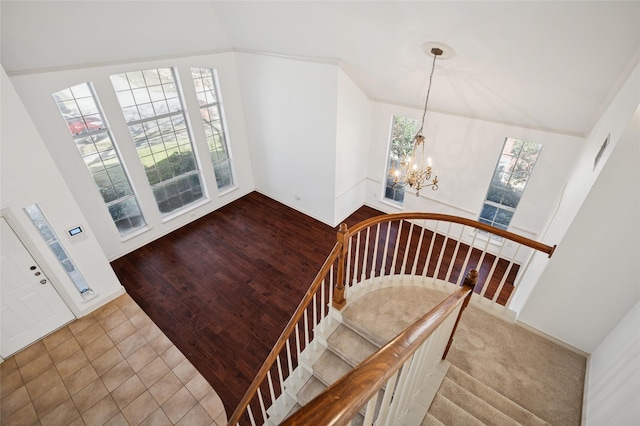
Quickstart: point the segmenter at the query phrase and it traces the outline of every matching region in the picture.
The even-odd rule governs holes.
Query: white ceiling
[[[420,50],[425,41],[436,41],[452,46],[455,57],[437,62],[429,106],[432,110],[568,134],[586,135],[608,102],[640,59],[640,1],[536,1],[530,2],[438,1],[314,1],[275,2],[271,1],[69,1],[1,1],[1,63],[9,74],[90,64],[225,50],[257,51],[339,62],[371,99],[422,108],[432,60]]]

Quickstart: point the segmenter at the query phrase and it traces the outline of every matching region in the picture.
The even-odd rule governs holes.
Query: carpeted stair
[[[422,424],[423,426],[444,424],[445,425],[502,425],[506,426],[527,425],[536,426],[549,424],[530,412],[482,383],[458,368],[452,364]]]
[[[442,292],[413,287],[376,290],[359,299],[342,312],[340,322],[320,337],[318,347],[305,365],[305,371],[299,383],[289,389],[291,400],[286,406],[291,408],[287,416],[307,403],[331,384],[446,297]],[[466,372],[475,370],[467,365],[474,357],[455,350],[455,343],[449,358],[452,363],[421,425],[425,426],[436,425],[533,425],[561,424],[554,421],[548,423],[525,408],[499,393],[500,381],[495,380],[484,383]],[[362,415],[352,422],[359,425],[362,421]],[[465,360],[461,365],[455,366],[455,359]],[[462,335],[467,331],[462,323]],[[500,377],[501,372],[496,371],[495,377]],[[483,323],[487,323],[483,316]]]

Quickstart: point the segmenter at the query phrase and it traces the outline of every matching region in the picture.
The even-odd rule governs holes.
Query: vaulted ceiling
[[[586,135],[608,102],[640,60],[640,1],[534,1],[530,2],[448,1],[301,1],[287,2],[265,1],[4,1],[0,3],[1,35],[1,63],[9,74],[178,55],[236,50],[269,53],[340,64],[371,99],[419,108],[423,107],[432,59],[421,50],[426,41],[442,42],[453,49],[453,57],[437,62],[429,106],[436,111],[568,134]]]

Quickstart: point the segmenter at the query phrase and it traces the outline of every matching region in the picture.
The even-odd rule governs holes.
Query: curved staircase
[[[230,420],[229,425],[251,424],[322,425],[326,424],[447,425],[510,425],[580,425],[581,400],[586,360],[581,356],[537,336],[504,319],[513,319],[507,307],[530,259],[539,251],[551,256],[555,248],[469,219],[439,214],[410,213],[380,216],[361,223],[349,230],[341,224],[336,244]],[[490,243],[499,240],[498,250]]]
[[[287,397],[296,403],[288,415],[305,405],[343,375],[440,302],[447,294],[442,291],[415,286],[383,288],[368,292],[349,304],[337,319],[333,332],[318,339],[322,346],[316,362],[303,361],[306,381],[296,394],[288,393]],[[580,424],[580,413],[582,380],[578,373],[572,383],[567,383],[565,377],[550,375],[548,371],[531,371],[529,379],[531,387],[527,389],[526,382],[522,384],[521,393],[535,392],[536,386],[541,383],[548,389],[547,400],[564,400],[565,412],[554,412],[554,407],[540,413],[546,420],[533,413],[530,409],[511,400],[492,387],[496,383],[486,384],[463,369],[472,370],[464,361],[460,367],[455,364],[455,360],[464,358],[457,352],[465,352],[464,345],[457,345],[455,338],[450,357],[454,360],[446,365],[448,369],[423,421],[421,426],[442,425],[454,426],[465,425],[522,425],[539,426],[553,424]],[[545,349],[551,359],[562,359],[561,364],[574,366],[576,374],[584,368],[584,358],[556,345],[551,344]],[[461,322],[461,333],[479,334],[473,331],[478,326],[463,316]],[[521,329],[522,334],[528,335],[530,346],[535,347],[540,345],[540,337]],[[491,315],[480,311],[473,313],[471,319]],[[361,424],[361,415],[354,419],[353,424]],[[491,351],[501,351],[500,347],[493,347]],[[536,350],[523,347],[523,351]],[[540,383],[533,383],[535,376]],[[539,368],[545,364],[541,363],[534,368]],[[501,368],[498,363],[492,367]],[[478,310],[471,306],[466,309]],[[518,326],[509,325],[508,329]],[[506,337],[505,345],[510,341]],[[504,329],[497,327],[498,332]]]

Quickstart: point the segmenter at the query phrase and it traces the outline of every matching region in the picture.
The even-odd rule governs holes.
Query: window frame
[[[53,93],[52,96],[78,150],[85,168],[89,173],[121,238],[127,238],[131,235],[136,234],[148,226],[134,185],[116,141],[107,120],[103,109],[91,81],[87,81]],[[108,151],[101,151],[97,145],[101,141],[97,138],[102,135],[108,139],[118,166],[107,168],[101,153]],[[116,196],[118,191],[116,185],[126,182],[129,194],[107,201],[103,189],[111,190]],[[97,155],[103,170],[94,173],[86,160],[87,155]],[[131,210],[132,205],[130,201],[135,204],[133,211],[138,216],[127,214],[118,219],[114,215],[114,209],[121,204],[121,210]],[[90,139],[94,149],[94,154],[86,154],[80,146],[82,140]],[[83,110],[87,105],[81,106],[79,101],[83,99],[90,99],[93,104],[89,107],[96,111],[87,115]],[[124,180],[113,183],[113,177],[108,171],[117,169],[121,169]],[[98,129],[90,129],[88,117],[99,118],[101,125]],[[70,112],[63,111],[71,101],[77,109],[79,116],[70,116]],[[108,187],[102,186],[96,181],[96,177],[101,172],[110,183]],[[71,122],[82,125],[83,131],[75,133],[71,130]],[[75,94],[73,89],[82,90],[83,85],[89,96],[81,97]],[[64,100],[60,99],[64,91],[69,91],[71,98]],[[132,226],[124,228],[118,225],[124,219]]]
[[[197,147],[187,114],[181,81],[176,66],[167,66],[116,73],[109,76],[139,161],[142,166],[158,210],[164,221],[188,212],[192,207],[208,200],[206,183],[202,173]],[[139,73],[142,78],[144,86],[133,86],[129,77]],[[141,92],[145,89],[148,96],[148,102],[139,102],[134,91]],[[159,84],[150,84],[147,80],[146,73],[154,73],[159,77]],[[119,88],[115,82],[118,77],[126,80],[128,88]],[[154,98],[150,89],[161,87],[162,97]],[[171,81],[164,81],[161,71],[170,70]],[[157,112],[156,103],[162,105],[163,101],[167,108],[167,112]],[[135,110],[138,118],[128,119],[127,112]],[[123,99],[129,93],[131,97],[132,104],[123,104]],[[141,156],[140,147],[149,147],[149,154]],[[175,97],[168,97],[165,85],[174,91]],[[161,124],[170,122],[171,131],[163,130]],[[150,134],[152,125],[156,126],[158,132],[157,136]],[[140,138],[134,129],[137,125],[144,137]],[[151,141],[163,147],[154,150]],[[152,164],[146,165],[144,159],[152,159]],[[167,140],[173,137],[174,141],[166,143],[165,136]],[[142,114],[142,107],[148,108],[146,112]],[[183,167],[187,170],[176,171],[179,167]],[[157,175],[158,181],[154,182],[153,175]],[[171,158],[175,154],[179,154],[172,162]],[[164,178],[164,175],[171,173],[171,177]],[[180,122],[180,127],[176,129],[176,122]],[[178,139],[181,134],[187,138]],[[166,160],[166,164],[158,165]],[[181,140],[189,143],[180,143]],[[165,195],[161,200],[160,195]],[[185,197],[191,199],[185,201]]]
[[[393,115],[391,118],[387,149],[385,175],[382,185],[382,201],[397,207],[403,207],[406,194],[406,188],[404,185],[393,188],[393,178],[391,175],[392,168],[398,168],[401,162],[402,156],[411,155],[415,136],[418,129],[418,119],[401,115]],[[404,131],[404,142],[401,147],[399,139],[397,145],[394,141],[397,121],[402,120],[406,122],[402,125],[407,127],[409,120],[414,124]],[[392,199],[386,196],[391,191],[394,193]],[[398,147],[394,151],[394,145]],[[400,193],[399,197],[395,196]]]
[[[204,132],[205,139],[207,143],[210,162],[213,168],[216,185],[219,193],[228,192],[236,187],[236,178],[232,158],[226,121],[218,78],[216,69],[205,67],[190,67],[191,74],[196,97],[199,105],[199,111]],[[214,160],[212,157],[218,141],[214,140],[212,141],[207,131],[208,126],[214,131],[218,130],[212,123],[219,122],[219,148],[224,154],[225,158]],[[203,79],[211,77],[212,86],[210,90],[199,90],[200,85],[196,80]],[[225,173],[218,166],[225,167],[229,177],[226,186],[219,178],[218,172]],[[210,108],[214,108],[216,113],[217,120],[211,120]],[[207,102],[207,96],[209,91],[213,92],[213,101]],[[205,97],[204,102],[200,103],[201,95]],[[204,76],[205,71],[209,72],[209,76]],[[199,73],[199,77],[194,74],[195,70]],[[226,163],[226,167],[222,165]]]
[[[508,230],[527,185],[542,151],[543,145],[529,140],[506,137],[494,170],[478,217],[478,221],[503,230]],[[522,144],[516,154],[514,155],[513,146],[520,143]],[[528,148],[533,146],[537,150],[532,154]],[[500,194],[500,201],[496,201],[496,194]],[[533,158],[526,159],[523,154],[529,155]],[[527,163],[523,167],[521,161]],[[516,185],[511,183],[516,180]],[[492,235],[492,238],[500,239]],[[509,162],[505,161],[510,158]]]

